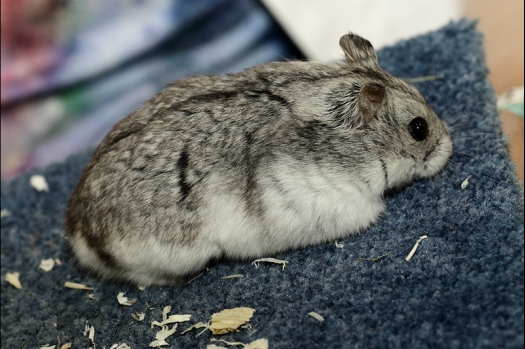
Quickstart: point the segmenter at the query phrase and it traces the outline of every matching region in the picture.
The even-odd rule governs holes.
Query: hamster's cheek
[[[423,177],[430,177],[435,175],[444,168],[452,154],[453,149],[453,145],[450,136],[446,135],[440,139],[433,150],[428,156],[427,160],[425,161],[420,174]]]

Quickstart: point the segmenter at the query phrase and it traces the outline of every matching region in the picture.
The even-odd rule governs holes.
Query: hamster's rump
[[[143,286],[165,284],[199,271],[212,260],[223,258],[241,259],[254,258],[333,240],[361,231],[377,220],[384,208],[382,197],[384,190],[437,174],[446,163],[452,150],[452,145],[445,125],[430,108],[415,88],[381,70],[370,42],[350,33],[342,38],[341,43],[347,59],[346,63],[292,62],[270,63],[249,69],[242,73],[225,76],[198,76],[175,82],[152,98],[141,108],[118,123],[102,142],[84,171],[69,201],[65,222],[67,238],[80,265],[106,278],[127,281]]]

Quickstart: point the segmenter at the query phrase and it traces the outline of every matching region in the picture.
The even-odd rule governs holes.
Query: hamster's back
[[[186,246],[189,254],[192,244],[203,243],[203,225],[216,215],[209,212],[216,203],[211,197],[223,197],[224,203],[232,205],[231,200],[236,200],[240,210],[261,210],[260,197],[255,179],[261,162],[271,161],[276,138],[283,137],[291,121],[280,99],[265,88],[263,81],[258,81],[254,74],[238,74],[227,77],[207,76],[191,78],[174,83],[148,101],[146,105],[118,123],[100,145],[84,171],[70,199],[66,216],[66,229],[67,237],[81,265],[94,270],[109,278],[131,279],[145,285],[162,280],[166,281],[193,272],[196,267],[180,265],[176,273],[171,272],[173,266],[162,266],[163,262],[155,262],[159,269],[150,278],[142,276],[141,265],[151,258],[173,260],[172,251],[163,251],[163,246],[173,245]],[[210,258],[218,258],[225,252],[218,249],[202,257],[197,267],[203,267]],[[139,276],[131,276],[134,269]],[[179,257],[174,260],[182,259],[183,253]]]

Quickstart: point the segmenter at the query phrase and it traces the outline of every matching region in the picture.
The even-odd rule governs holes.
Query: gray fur
[[[229,76],[198,76],[175,82],[148,101],[144,106],[118,123],[100,145],[81,177],[71,197],[66,216],[67,236],[81,265],[107,278],[128,281],[141,285],[165,284],[200,270],[211,260],[221,258],[254,258],[339,238],[362,230],[375,221],[384,208],[382,195],[385,190],[407,184],[416,179],[435,175],[446,163],[452,151],[452,145],[445,125],[428,106],[415,88],[383,71],[378,64],[375,52],[368,41],[354,34],[342,36],[340,41],[348,63],[327,63],[295,61],[265,64]],[[409,132],[409,124],[417,116],[428,122],[429,136],[423,141],[414,141]],[[350,219],[359,209],[369,213],[368,218]]]

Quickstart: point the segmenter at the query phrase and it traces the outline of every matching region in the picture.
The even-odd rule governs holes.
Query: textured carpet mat
[[[240,348],[214,339],[246,343],[265,338],[271,348],[523,348],[523,284],[523,192],[514,174],[497,114],[495,96],[488,79],[482,48],[482,38],[472,22],[466,20],[450,24],[441,29],[380,50],[378,54],[381,67],[397,76],[411,78],[433,75],[443,78],[414,83],[440,117],[451,126],[455,151],[445,172],[433,179],[416,183],[386,198],[388,208],[377,224],[361,234],[339,241],[269,257],[286,260],[288,264],[261,263],[257,269],[250,261],[223,261],[210,266],[201,276],[175,287],[152,287],[142,291],[135,287],[104,282],[79,270],[64,242],[63,218],[68,198],[92,152],[81,153],[63,162],[1,183],[1,336],[2,348],[40,348],[46,344],[60,348],[71,342],[71,348],[115,348],[123,343],[132,348],[146,348],[161,337],[168,343],[167,348],[205,348],[209,345]],[[182,331],[199,322],[207,323],[214,313],[237,306],[256,309],[247,325],[232,333],[217,336],[205,328]],[[174,333],[169,335],[174,323],[163,329],[151,323],[163,321],[163,312],[168,305],[172,309],[164,315],[191,314],[189,321],[180,322]],[[44,175],[50,191],[37,191],[29,183],[32,174]],[[65,288],[65,281],[88,285],[92,290]],[[122,292],[129,300],[136,299],[133,305],[121,305],[116,297]],[[20,290],[5,280],[19,272]],[[410,261],[405,258],[422,235],[429,237],[421,241]],[[49,258],[55,262],[53,268],[47,272],[38,267]],[[235,273],[244,277],[224,278]]]

